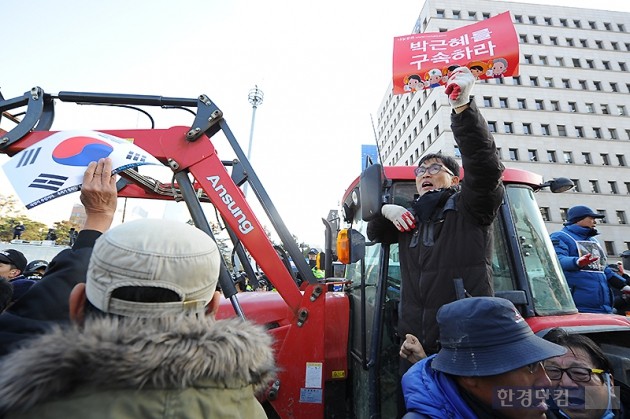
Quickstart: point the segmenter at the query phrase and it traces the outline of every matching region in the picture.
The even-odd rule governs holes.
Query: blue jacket
[[[445,374],[431,368],[431,363],[435,355],[427,358],[413,365],[404,375],[402,379],[402,388],[406,406],[408,411],[422,414],[431,418],[466,419],[478,418],[473,411],[462,398],[455,382]]]
[[[550,236],[577,308],[580,312],[595,313],[613,313],[613,297],[610,285],[621,287],[626,282],[611,270],[606,264],[606,254],[592,234],[592,229],[573,224],[564,227],[561,231],[552,233]],[[579,268],[577,264],[578,257],[588,253],[599,256],[599,260],[583,268]]]

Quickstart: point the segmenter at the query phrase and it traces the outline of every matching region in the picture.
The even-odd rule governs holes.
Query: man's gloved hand
[[[448,79],[445,90],[445,92],[448,96],[452,108],[456,108],[468,104],[470,101],[470,97],[471,91],[475,83],[475,78],[467,67],[462,67],[460,66],[453,71]]]
[[[413,215],[405,208],[401,206],[392,204],[384,204],[381,209],[381,214],[386,218],[392,222],[399,231],[403,232],[407,231],[411,231],[415,226],[415,219]]]
[[[595,257],[591,255],[593,254],[588,253],[578,258],[577,263],[578,267],[582,268],[590,264],[599,260],[599,257]]]

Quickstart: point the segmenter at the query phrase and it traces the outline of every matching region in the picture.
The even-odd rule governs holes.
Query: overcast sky
[[[41,86],[45,92],[74,91],[128,93],[193,98],[205,92],[219,107],[245,152],[248,147],[252,110],[246,95],[256,84],[264,91],[264,102],[257,110],[251,162],[290,231],[302,241],[321,247],[324,229],[321,220],[331,208],[336,210],[347,185],[360,174],[360,145],[375,143],[369,114],[376,115],[391,78],[392,37],[410,34],[424,2],[420,0],[371,1],[347,0],[298,1],[192,0],[111,0],[98,2],[74,0],[3,2],[0,7],[4,34],[0,88],[5,98],[17,97],[34,86]],[[92,129],[149,128],[148,118],[133,112],[62,104],[57,106],[57,119],[52,129]],[[68,218],[73,204],[79,202],[77,193],[29,210],[28,216],[48,224]],[[615,0],[605,1],[549,0],[524,2],[630,11],[630,2]],[[157,128],[190,124],[191,119],[184,111],[156,112]],[[151,217],[162,217],[163,205],[142,203]],[[218,154],[223,160],[234,157],[217,138]],[[0,173],[1,193],[13,193],[4,175]],[[128,211],[137,204],[128,201]],[[1,155],[1,165],[8,157]]]

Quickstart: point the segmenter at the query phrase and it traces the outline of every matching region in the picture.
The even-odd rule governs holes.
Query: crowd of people
[[[216,291],[221,259],[216,243],[205,232],[181,222],[147,219],[128,222],[112,228],[117,192],[109,158],[88,165],[80,191],[87,218],[83,230],[71,233],[71,248],[62,251],[49,263],[40,259],[29,263],[21,252],[9,248],[0,253],[0,418],[115,417],[229,417],[262,418],[267,416],[259,400],[277,375],[272,338],[263,327],[239,318],[216,320],[220,294]],[[467,68],[456,68],[444,88],[452,108],[451,124],[467,176],[461,179],[459,163],[450,156],[435,153],[422,157],[416,170],[417,197],[410,209],[391,204],[382,205],[381,216],[368,224],[369,240],[399,244],[402,278],[398,334],[405,337],[400,348],[400,414],[406,418],[621,418],[628,410],[623,406],[625,386],[615,381],[613,368],[599,346],[587,337],[555,329],[537,337],[511,301],[493,296],[492,265],[492,226],[505,192],[501,180],[503,170],[492,135],[470,95],[476,80]],[[550,236],[580,312],[609,313],[624,306],[630,288],[622,265],[606,266],[603,251],[595,239],[598,214],[583,205],[569,209],[565,229]],[[235,282],[242,291],[252,290],[243,274]],[[259,287],[267,286],[262,277],[256,279]],[[461,277],[463,289],[451,280]],[[611,286],[620,292],[616,301]]]

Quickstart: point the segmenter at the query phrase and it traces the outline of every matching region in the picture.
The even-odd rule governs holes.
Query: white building
[[[630,248],[630,90],[630,13],[486,0],[427,0],[415,25],[414,33],[447,31],[509,11],[520,40],[520,76],[478,82],[474,89],[475,100],[489,124],[505,166],[529,170],[542,175],[545,181],[561,176],[572,179],[577,186],[572,191],[557,195],[543,190],[536,195],[549,232],[560,230],[568,208],[575,205],[586,205],[607,217],[597,227],[601,234],[597,237],[605,248],[610,262],[617,260],[620,253]],[[415,165],[424,152],[440,152],[457,156],[458,152],[450,128],[450,108],[443,87],[400,95],[392,95],[392,83],[378,110],[378,141],[382,163],[386,165]]]

